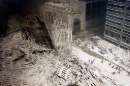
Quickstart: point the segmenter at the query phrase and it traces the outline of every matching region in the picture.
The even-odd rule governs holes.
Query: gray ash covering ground
[[[70,55],[60,54],[62,55],[57,55],[55,51],[53,50],[45,50],[48,49],[43,46],[40,46],[35,43],[35,42],[27,40],[24,40],[22,36],[22,32],[19,31],[19,32],[9,35],[3,39],[0,43],[0,60],[1,58],[0,65],[0,86],[102,86],[103,84],[102,80],[97,76],[92,73],[94,72],[90,71],[90,70],[87,63],[84,63],[77,58],[76,56]]]

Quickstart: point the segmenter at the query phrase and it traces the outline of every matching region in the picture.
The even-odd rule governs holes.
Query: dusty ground
[[[119,47],[107,41],[93,33],[87,32],[79,32],[78,34],[74,36],[74,45],[77,45],[73,48],[78,52],[82,51],[82,55],[80,52],[79,58],[86,62],[91,62],[91,60],[93,64],[91,65],[95,66],[95,70],[99,71],[99,72],[102,76],[107,78],[113,82],[119,85],[120,86],[129,86],[130,78],[130,64],[129,60],[130,55],[130,51]],[[77,47],[79,48],[74,48]],[[121,77],[123,78],[120,78]]]
[[[0,86],[104,86],[105,83],[103,82],[101,78],[94,74],[92,70],[91,72],[89,68],[90,65],[78,59],[78,57],[74,55],[64,55],[66,54],[57,55],[55,51],[51,50],[48,49],[43,46],[40,46],[35,43],[33,39],[31,41],[29,40],[24,40],[21,34],[21,32],[17,32],[9,35],[2,39],[0,43],[0,61],[1,59],[0,66]]]
[[[89,43],[91,43],[87,40],[90,40],[92,35],[91,34],[86,37],[88,38],[82,37],[84,36],[77,37],[74,41],[73,46],[72,53],[69,55],[62,54],[58,55],[57,54],[54,50],[48,49],[43,45],[44,46],[41,46],[37,45],[34,41],[34,39],[30,40],[24,40],[20,32],[16,33],[14,33],[4,38],[0,43],[0,61],[1,59],[0,66],[0,86],[129,86],[129,77],[127,77],[127,73],[121,68],[121,71],[117,70],[114,68],[118,67],[120,68],[119,66],[112,63],[108,61],[102,60],[103,56],[95,52],[90,50],[88,46],[88,48],[86,48]],[[125,81],[121,79],[116,79],[113,77],[124,77]],[[77,38],[80,38],[80,40],[78,39]],[[118,82],[120,81],[121,83]]]

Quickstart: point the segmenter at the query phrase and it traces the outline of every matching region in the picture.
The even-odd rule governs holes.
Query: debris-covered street
[[[130,0],[0,0],[0,86],[130,86]]]
[[[74,37],[76,46],[73,47],[73,51],[81,60],[91,64],[94,68],[93,70],[103,78],[107,79],[107,80],[112,82],[114,84],[121,86],[129,86],[130,78],[130,61],[129,63],[130,57],[130,51],[119,47],[111,43],[96,35],[91,34],[86,32],[82,32],[80,33]],[[87,36],[87,38],[84,37]],[[110,86],[112,86],[111,84]]]
[[[106,60],[104,56],[103,56],[97,52],[91,50],[87,47],[88,43],[84,44],[87,42],[81,41],[79,37],[78,40],[74,40],[73,46],[72,49],[72,55],[68,55],[63,54],[59,55],[58,56],[54,50],[50,50],[43,46],[40,46],[33,42],[34,41],[31,42],[27,40],[23,40],[21,33],[22,32],[20,32],[9,35],[1,41],[1,52],[1,61],[2,59],[0,73],[2,77],[0,79],[0,85],[3,86],[11,85],[14,86],[20,86],[18,85],[25,86],[70,86],[74,84],[78,86],[107,86],[129,86],[130,76],[128,72],[129,70],[125,69],[123,66],[116,63],[110,61],[111,59]],[[89,49],[90,51],[86,51],[85,48]],[[89,41],[88,39],[85,41]],[[95,48],[97,47],[99,46],[95,46]],[[92,53],[96,53],[94,54],[90,54]],[[126,68],[128,67],[124,65]],[[103,41],[102,39],[99,40]],[[92,42],[94,41],[89,40]]]

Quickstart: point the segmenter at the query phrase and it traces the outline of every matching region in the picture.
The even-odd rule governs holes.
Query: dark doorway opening
[[[76,19],[78,18],[74,19],[73,26],[73,34],[75,34],[80,31],[81,22],[80,19]]]

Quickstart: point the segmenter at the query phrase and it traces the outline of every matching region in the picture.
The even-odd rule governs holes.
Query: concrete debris
[[[0,80],[0,86],[20,86],[18,85],[25,86],[103,86],[103,83],[99,82],[101,81],[101,78],[97,76],[91,71],[90,70],[87,64],[81,61],[74,55],[64,55],[66,54],[57,55],[55,51],[52,50],[48,52],[43,52],[47,49],[42,46],[37,45],[35,42],[31,41],[25,40],[21,37],[21,33],[19,32],[20,33],[16,33],[9,35],[10,36],[4,38],[2,42],[0,43],[2,52],[1,51],[1,55],[3,59],[1,62]],[[15,60],[15,64],[14,62]]]

